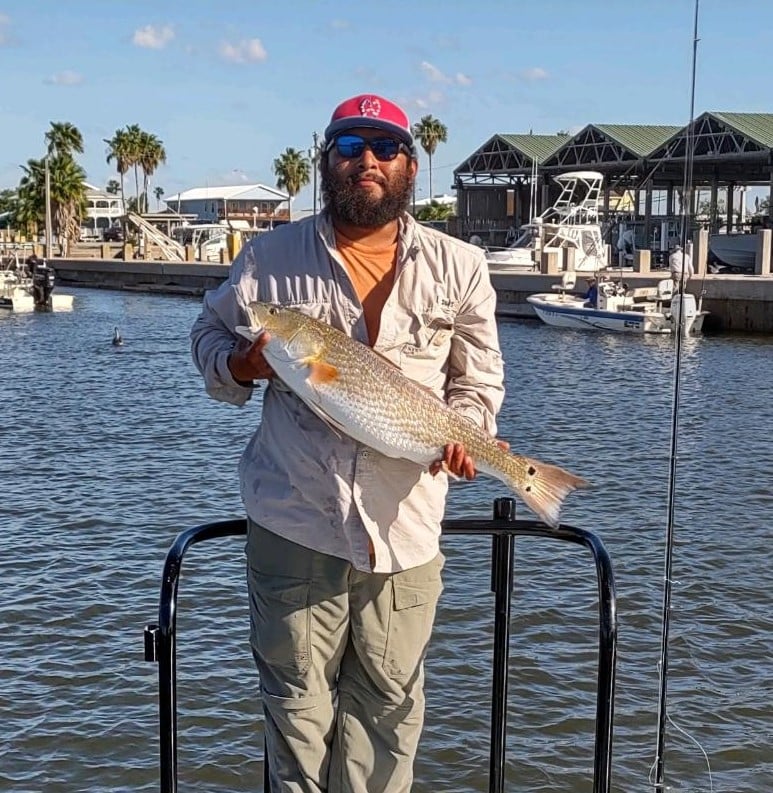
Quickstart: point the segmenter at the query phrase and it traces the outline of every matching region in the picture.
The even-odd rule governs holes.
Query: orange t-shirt
[[[397,240],[385,247],[373,247],[347,238],[336,230],[335,235],[337,249],[345,264],[356,293],[362,305],[370,344],[374,345],[378,337],[381,314],[394,282],[397,252]]]

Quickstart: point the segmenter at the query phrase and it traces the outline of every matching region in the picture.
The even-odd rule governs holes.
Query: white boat
[[[566,251],[573,250],[574,270],[582,272],[594,272],[607,267],[607,256],[600,225],[598,221],[603,175],[594,171],[577,171],[561,174],[553,177],[561,187],[561,191],[555,203],[521,229],[521,233],[510,246],[503,248],[487,247],[486,258],[491,271],[527,271],[539,269],[542,253],[554,251],[562,255],[563,267],[568,270]]]
[[[702,310],[701,300],[696,301],[695,295],[675,292],[675,282],[670,278],[662,279],[656,286],[630,289],[623,284],[609,280],[599,283],[595,303],[569,291],[575,287],[575,273],[566,272],[560,285],[554,285],[553,292],[536,294],[527,297],[527,301],[533,306],[536,314],[545,323],[555,327],[641,334],[671,334],[681,328],[682,336],[692,336],[700,334],[707,311]]]
[[[758,244],[758,238],[756,234],[731,233],[711,234],[709,240],[709,251],[719,263],[728,267],[730,271],[754,273],[755,269]]]
[[[54,272],[45,262],[37,267],[34,275],[30,273],[26,265],[18,263],[18,259],[0,271],[0,310],[8,310],[16,312],[28,312],[36,310],[51,311],[62,311],[71,310],[73,305],[73,295],[54,292]]]

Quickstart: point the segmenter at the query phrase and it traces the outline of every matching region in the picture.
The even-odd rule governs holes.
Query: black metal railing
[[[600,539],[590,532],[564,524],[555,530],[535,520],[515,520],[515,501],[510,498],[495,499],[493,520],[448,520],[443,522],[443,535],[487,534],[492,536],[491,587],[495,597],[489,778],[489,793],[503,793],[505,773],[511,601],[514,577],[515,536],[538,537],[583,545],[590,550],[595,564],[599,599],[598,663],[595,731],[593,793],[610,793],[617,636],[616,598],[611,560]],[[145,627],[145,658],[159,665],[160,793],[177,793],[176,605],[180,571],[184,555],[189,547],[209,539],[246,534],[246,519],[237,519],[206,524],[180,532],[167,555],[162,576],[158,622]],[[264,760],[264,790],[268,791],[268,761]]]

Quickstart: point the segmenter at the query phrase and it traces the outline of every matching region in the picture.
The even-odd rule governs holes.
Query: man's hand
[[[240,382],[248,383],[254,380],[271,379],[274,375],[274,370],[267,364],[263,351],[271,337],[264,331],[252,344],[246,340],[240,340],[228,358],[228,367],[234,379]]]
[[[452,475],[470,480],[474,479],[477,473],[473,458],[467,454],[464,445],[460,443],[445,444],[442,458],[434,462],[430,465],[429,471],[434,477],[439,471],[444,470]],[[505,451],[509,450],[509,443],[502,440],[496,440],[497,445]]]

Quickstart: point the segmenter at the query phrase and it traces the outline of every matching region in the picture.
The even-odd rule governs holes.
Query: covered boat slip
[[[453,171],[459,211],[457,234],[465,239],[476,233],[485,245],[504,246],[511,227],[520,228],[556,200],[559,189],[553,177],[568,171],[591,170],[604,174],[600,213],[607,244],[616,245],[626,233],[634,248],[651,250],[657,259],[681,238],[681,202],[689,142],[693,147],[690,217],[695,218],[689,236],[702,227],[711,234],[755,231],[757,227],[773,228],[773,113],[704,112],[687,126],[653,125],[589,124],[574,135],[495,134]],[[758,201],[753,215],[745,207],[746,187],[762,188],[767,197],[767,208]]]

